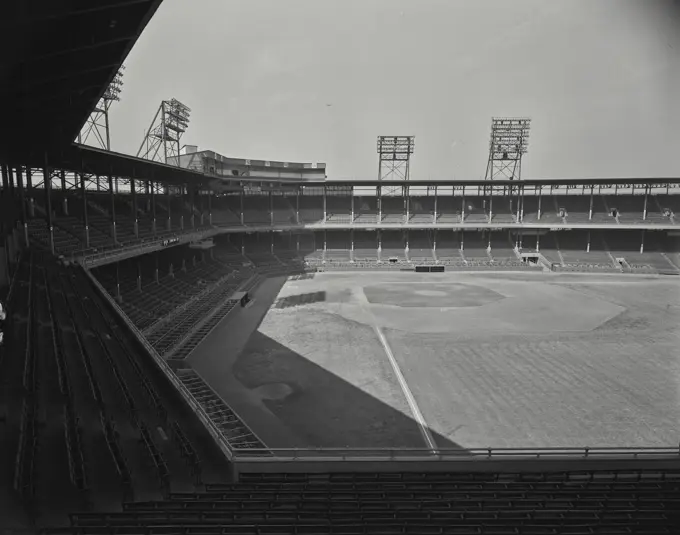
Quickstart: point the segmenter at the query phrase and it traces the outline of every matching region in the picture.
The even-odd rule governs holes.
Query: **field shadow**
[[[290,308],[301,305],[306,305],[315,303],[326,302],[326,291],[319,291],[308,293],[295,295],[275,300],[274,308],[281,309]]]
[[[409,414],[410,410],[396,381],[392,396],[403,409],[396,408],[329,371],[259,331],[252,334],[248,344],[249,351],[242,353],[234,364],[232,371],[236,379],[262,401],[262,405],[281,422],[290,435],[283,437],[273,436],[265,418],[259,418],[256,411],[248,411],[247,422],[270,448],[284,447],[367,448],[409,448],[428,449],[420,424]],[[437,449],[457,449],[464,453],[464,448],[448,438],[428,429]]]

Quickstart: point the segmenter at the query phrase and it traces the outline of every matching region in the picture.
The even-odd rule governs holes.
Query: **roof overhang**
[[[3,124],[0,130],[0,159],[19,158],[33,151],[42,152],[69,145],[75,140],[82,126],[112,80],[144,28],[163,0],[30,0],[9,0],[3,3],[0,19],[0,100],[3,104]]]

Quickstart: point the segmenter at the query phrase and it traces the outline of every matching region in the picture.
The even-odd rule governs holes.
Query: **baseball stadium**
[[[9,23],[0,22],[2,44],[19,43],[0,64],[0,90],[6,104],[0,135],[0,296],[6,315],[0,352],[0,478],[0,529],[7,534],[81,535],[430,534],[680,534],[680,177],[536,179],[521,173],[530,153],[528,117],[492,117],[484,179],[424,180],[412,177],[416,135],[376,135],[377,177],[339,180],[327,164],[236,158],[182,143],[192,110],[176,98],[161,101],[136,156],[111,151],[109,110],[120,98],[124,61],[162,0],[51,3],[39,0],[28,11],[7,9]],[[108,28],[92,37],[82,26]]]

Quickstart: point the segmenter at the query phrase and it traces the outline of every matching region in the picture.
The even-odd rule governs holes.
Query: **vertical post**
[[[323,209],[323,223],[326,223],[327,215],[327,208],[326,189],[326,185],[322,186]],[[325,233],[324,235],[324,253],[325,251]]]
[[[273,199],[273,195],[271,189],[268,194],[269,198],[269,206],[270,224],[273,228],[274,224],[274,216]]]
[[[172,211],[171,203],[172,199],[171,192],[171,187],[170,185],[166,185],[167,199],[167,208],[168,212],[167,225],[167,229],[169,232],[172,228],[171,219],[171,209]]]
[[[379,184],[376,188],[376,196],[378,211],[376,223],[378,224],[381,223],[382,219],[382,188]]]
[[[354,188],[350,186],[350,204],[351,216],[350,223],[354,223]]]
[[[191,213],[190,220],[191,228],[194,229],[196,228],[195,213],[195,189],[196,188],[192,187],[189,190],[189,200],[191,209]]]
[[[641,234],[640,253],[641,254],[645,253],[644,252],[645,234],[645,229],[642,229]]]
[[[111,203],[111,212],[110,217],[112,233],[114,244],[118,244],[117,235],[116,223],[115,212],[115,199],[113,182],[113,178],[109,170],[108,179],[108,184],[109,192]]]
[[[62,212],[64,216],[69,216],[68,204],[68,200],[66,194],[66,187],[65,170],[61,168],[60,175],[61,190],[62,208]]]
[[[80,184],[83,206],[83,219],[85,236],[85,242],[86,248],[90,248],[89,224],[89,220],[87,210],[88,207],[87,202],[87,197],[85,179],[85,174],[81,172],[80,175]]]
[[[131,177],[130,181],[131,193],[132,199],[131,206],[133,221],[133,228],[135,237],[139,238],[138,210],[137,200],[136,183],[135,179]]]
[[[26,166],[26,191],[28,206],[28,217],[30,218],[34,217],[34,202],[32,188],[33,190],[32,181],[32,171],[30,166]]]
[[[3,193],[8,191],[9,187],[9,183],[8,170],[6,165],[1,163],[0,167],[2,176],[2,183]]]
[[[49,166],[47,154],[45,152],[44,161],[44,166],[43,171],[44,181],[43,179],[44,186],[45,202],[47,218],[47,226],[49,234],[49,243],[52,254],[55,254],[54,238],[54,234],[52,216],[51,189],[51,172]]]
[[[21,208],[21,222],[23,230],[25,246],[27,247],[29,246],[29,241],[27,221],[26,208],[24,192],[22,174],[22,170],[21,166],[17,166],[16,170],[17,182],[17,186],[19,193],[19,197]]]
[[[181,205],[180,214],[180,230],[184,232],[185,224],[185,219],[184,215],[186,210],[186,185],[181,185],[180,188],[180,207]]]
[[[461,198],[461,223],[464,223],[465,217],[465,186],[462,186],[462,192],[463,194]],[[456,194],[455,193],[455,186],[453,186],[452,195]]]
[[[149,181],[151,196],[152,225],[152,233],[155,238],[157,233],[156,212],[156,185],[153,181]]]
[[[491,223],[493,216],[493,205],[492,207],[493,199],[493,187],[492,184],[489,188],[489,215],[488,220],[489,224]],[[486,195],[486,190],[485,193]]]
[[[296,187],[296,224],[300,224],[299,210],[300,198],[300,194],[301,186]],[[298,236],[298,251],[299,249],[299,234]]]
[[[432,223],[436,225],[437,217],[437,211],[438,207],[437,206],[438,190],[438,186],[434,185],[434,193],[435,191],[434,198],[434,208],[433,219]]]
[[[209,191],[207,196],[208,200],[208,220],[210,225],[212,225],[212,192]]]
[[[591,186],[590,198],[589,213],[589,221],[592,220],[593,209],[593,205],[594,195],[593,186]]]
[[[410,218],[410,188],[407,186],[403,186],[403,191],[405,199],[404,198],[405,210],[405,215],[406,213],[405,221],[406,225],[409,222]]]
[[[540,222],[541,216],[541,212],[542,192],[542,186],[538,186],[538,209],[537,220],[539,220]]]
[[[198,192],[199,197],[200,221],[200,226],[203,227],[204,225],[204,213],[205,205],[204,207],[205,197],[205,191],[203,191],[199,189]]]
[[[241,225],[245,225],[244,214],[244,203],[245,187],[242,185],[240,193],[240,221]]]
[[[645,185],[645,191],[643,209],[643,221],[646,221],[647,213],[648,199],[649,185]]]

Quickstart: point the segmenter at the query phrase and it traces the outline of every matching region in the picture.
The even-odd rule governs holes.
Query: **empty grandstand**
[[[146,0],[97,6],[36,4],[29,9],[10,9],[2,33],[16,46],[0,67],[0,92],[8,99],[0,141],[0,297],[8,313],[0,353],[0,528],[6,533],[167,535],[332,533],[341,534],[677,534],[680,523],[680,451],[678,447],[676,280],[680,280],[680,178],[527,179],[517,174],[496,180],[394,180],[327,180],[325,164],[236,159],[193,147],[160,163],[72,143],[161,1]]]

